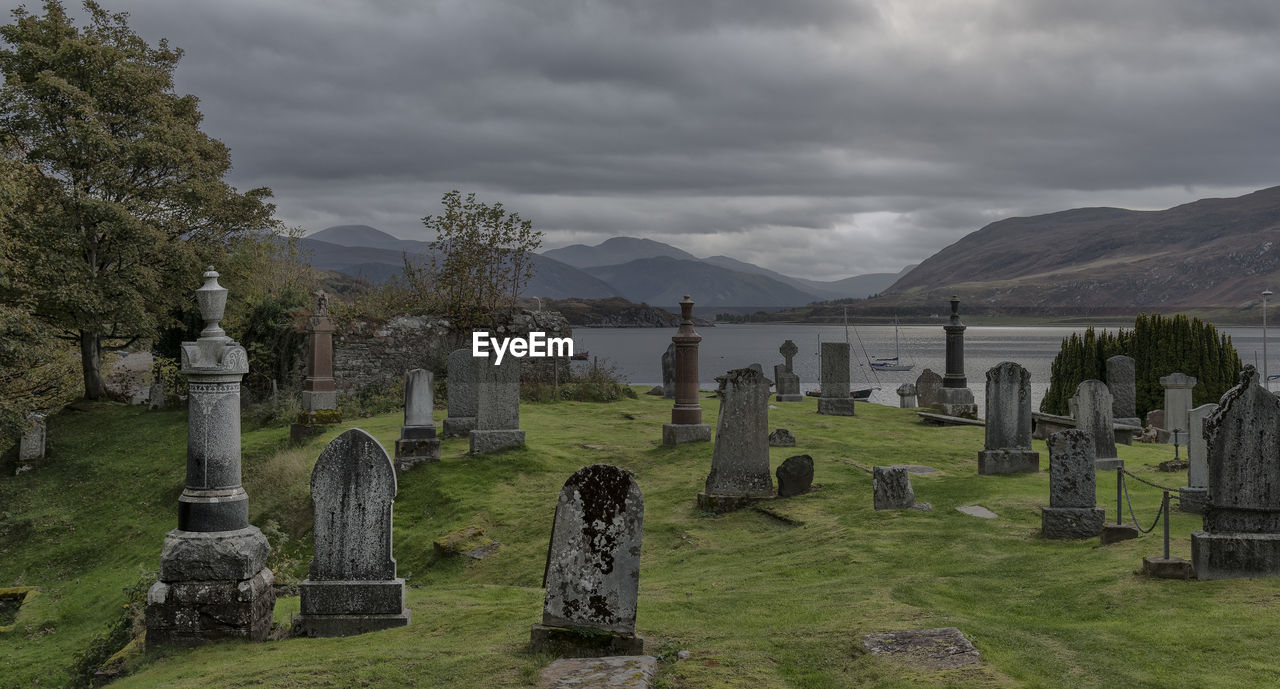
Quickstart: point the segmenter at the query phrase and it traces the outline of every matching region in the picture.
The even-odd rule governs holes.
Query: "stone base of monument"
[[[441,440],[437,438],[429,439],[400,439],[396,441],[394,465],[397,471],[404,471],[423,463],[441,461]]]
[[[950,388],[945,387],[938,389],[934,403],[931,408],[944,415],[973,419],[978,419],[978,411],[972,391],[967,388]]]
[[[1104,509],[1098,508],[1063,508],[1043,507],[1042,512],[1042,535],[1048,539],[1076,539],[1089,538],[1100,535],[1105,517]]]
[[[302,408],[306,410],[327,411],[337,409],[337,392],[333,390],[321,391],[313,391],[305,390],[301,392]]]
[[[266,538],[257,527],[250,526],[239,530],[214,532],[197,532],[175,529],[166,534],[162,548],[158,579],[163,582],[208,581],[238,581],[250,579],[266,566],[266,560],[269,554],[269,545]]]
[[[979,475],[1003,474],[1027,472],[1038,472],[1040,469],[1038,452],[1029,450],[1014,450],[1003,449],[999,450],[983,450],[978,452],[978,471]]]
[[[301,412],[294,423],[290,427],[290,440],[295,443],[300,443],[323,432],[328,424],[334,424],[342,422],[342,414],[340,409],[334,408],[305,411]]]
[[[556,627],[539,624],[533,624],[531,631],[530,651],[534,653],[546,653],[553,656],[570,657],[634,656],[643,654],[643,638],[630,634],[585,627]]]
[[[697,505],[700,510],[719,514],[735,511],[756,503],[775,499],[776,495],[772,493],[757,495],[727,495],[709,494],[701,491],[697,496]]]
[[[246,580],[156,582],[148,591],[146,613],[146,645],[153,648],[163,646],[191,646],[214,640],[241,639],[257,642],[265,641],[271,629],[275,596],[273,588],[274,579],[270,570],[265,567]]]
[[[778,394],[776,397],[776,401],[781,402],[803,402],[804,398],[803,394]]]
[[[1095,471],[1100,471],[1104,470],[1111,471],[1124,467],[1124,461],[1120,458],[1101,458],[1099,459],[1095,459]]]
[[[1103,525],[1102,530],[1100,535],[1101,545],[1109,545],[1115,543],[1140,537],[1141,533],[1138,527],[1128,524],[1107,523]]]
[[[818,400],[818,414],[826,415],[847,416],[855,416],[855,400],[850,397],[820,397]]]
[[[702,442],[711,440],[711,430],[708,424],[675,424],[667,423],[662,426],[662,445],[676,445],[691,442]]]
[[[516,447],[523,447],[525,443],[525,431],[520,429],[482,430],[476,429],[469,433],[470,444],[469,449],[470,454],[483,454]]]
[[[1143,559],[1143,574],[1157,578],[1189,580],[1196,577],[1191,563],[1181,558],[1173,557],[1166,559],[1159,557],[1151,556]]]
[[[1280,577],[1280,533],[1212,533],[1198,531],[1191,534],[1192,560],[1196,578],[1203,580],[1233,578]]]
[[[325,637],[349,636],[408,625],[412,615],[404,604],[404,579],[398,579],[382,581],[305,581],[299,586],[301,614],[294,618],[294,628],[300,636]]]
[[[448,417],[443,420],[442,430],[442,434],[444,438],[457,437],[465,437],[476,427],[476,417]]]
[[[1184,486],[1179,489],[1179,507],[1180,511],[1199,514],[1203,514],[1207,499],[1207,489],[1203,488]]]

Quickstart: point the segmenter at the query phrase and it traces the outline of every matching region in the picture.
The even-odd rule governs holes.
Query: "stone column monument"
[[[1169,431],[1178,430],[1182,431],[1181,438],[1185,444],[1190,426],[1190,419],[1189,414],[1192,407],[1192,391],[1198,380],[1179,372],[1175,372],[1159,379],[1164,391],[1164,412],[1165,426]]]
[[[855,416],[855,403],[850,394],[850,345],[846,342],[823,342],[821,346],[821,364],[820,395],[818,402],[818,413],[825,415]]]
[[[1032,421],[1030,374],[1026,369],[1014,362],[1003,362],[987,371],[985,395],[986,414],[984,450],[978,452],[978,474],[996,474],[1039,471],[1039,454],[1031,449]]]
[[[1133,358],[1123,355],[1117,355],[1107,359],[1105,363],[1106,371],[1106,383],[1113,397],[1113,419],[1115,423],[1142,427],[1142,422],[1136,415],[1136,385],[1135,362]]]
[[[784,356],[785,364],[774,366],[775,384],[777,393],[776,400],[780,402],[803,402],[803,396],[800,391],[799,378],[793,371],[793,358],[798,352],[798,348],[793,341],[788,339],[779,347],[779,352]]]
[[[692,319],[692,309],[695,303],[686,294],[680,303],[682,320],[676,335],[671,338],[676,347],[675,368],[676,373],[675,398],[670,423],[663,425],[663,445],[671,445],[699,441],[709,441],[711,437],[709,425],[702,423],[702,412],[698,399],[698,347],[702,337],[695,332]]]
[[[972,391],[968,389],[964,369],[964,333],[967,327],[961,322],[958,311],[959,299],[954,295],[950,301],[951,313],[949,322],[944,328],[946,335],[946,362],[942,388],[938,390],[936,402],[933,408],[944,415],[977,419],[977,408]]]
[[[209,268],[196,295],[205,325],[197,341],[181,344],[181,370],[190,383],[186,483],[178,503],[178,528],[165,535],[158,582],[149,589],[146,615],[147,645],[190,645],[216,639],[237,638],[264,641],[271,627],[274,602],[273,575],[266,565],[269,548],[266,537],[248,522],[248,497],[241,484],[240,409],[240,381],[248,369],[247,353],[220,328],[228,291],[217,283],[218,273]]]
[[[302,410],[296,422],[291,427],[291,440],[298,442],[318,433],[324,425],[342,421],[341,412],[337,404],[335,381],[333,377],[333,351],[332,338],[335,328],[328,312],[328,296],[323,290],[315,293],[315,302],[312,314],[307,321],[308,342],[307,355],[307,374],[302,393]]]
[[[1208,448],[1204,433],[1206,420],[1219,408],[1219,404],[1206,404],[1192,409],[1189,414],[1189,423],[1190,429],[1187,435],[1188,477],[1188,485],[1179,489],[1180,509],[1185,512],[1203,513],[1207,494],[1208,477],[1207,454]]]
[[[711,470],[705,482],[705,490],[697,496],[697,505],[705,511],[722,512],[739,508],[755,500],[774,497],[769,457],[768,404],[770,381],[753,368],[731,370],[718,378],[720,403]]]
[[[400,439],[395,443],[395,469],[403,471],[425,462],[441,461],[441,441],[437,436],[433,419],[434,381],[431,372],[423,369],[413,369],[406,373],[404,390],[405,406],[405,415]]]

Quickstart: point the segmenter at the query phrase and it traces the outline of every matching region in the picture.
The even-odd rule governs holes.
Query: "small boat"
[[[900,363],[899,354],[899,334],[897,317],[895,319],[894,325],[895,329],[895,356],[891,357],[875,357],[869,360],[870,367],[876,370],[885,371],[909,371],[914,368],[914,364],[904,364]]]
[[[579,360],[584,361],[589,360],[589,351],[583,350],[585,351],[576,352],[570,356],[570,360]]]
[[[854,390],[850,391],[849,395],[856,400],[863,401],[869,400],[869,398],[874,388],[865,388],[867,389]],[[805,396],[816,397],[822,397],[820,390],[810,390],[805,392]]]

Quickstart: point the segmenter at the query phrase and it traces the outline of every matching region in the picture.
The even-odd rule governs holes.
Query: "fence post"
[[[1122,496],[1123,486],[1123,467],[1118,467],[1116,471],[1117,481],[1116,495],[1117,505],[1115,523],[1118,525],[1122,523],[1123,507],[1123,500]]]
[[[1169,507],[1169,490],[1163,491],[1163,498],[1162,505],[1164,525],[1164,560],[1167,561],[1170,559],[1170,544]]]

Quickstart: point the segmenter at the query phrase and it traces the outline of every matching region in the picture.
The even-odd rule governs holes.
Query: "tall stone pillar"
[[[964,332],[968,327],[961,322],[958,311],[959,299],[955,295],[950,299],[951,311],[949,323],[943,327],[946,335],[945,368],[942,385],[937,394],[937,401],[932,407],[945,415],[977,419],[977,409],[974,396],[967,386],[967,381],[964,370]]]
[[[703,338],[694,331],[692,318],[693,300],[686,294],[680,303],[682,320],[676,335],[671,338],[676,348],[675,365],[676,376],[675,395],[671,423],[663,425],[663,445],[672,445],[697,441],[710,441],[710,426],[702,423],[702,412],[698,399],[698,346]]]
[[[228,291],[217,283],[218,273],[209,268],[196,295],[205,325],[197,341],[181,344],[181,370],[190,384],[186,482],[178,504],[178,528],[166,535],[161,556],[159,580],[148,592],[147,637],[148,645],[191,645],[215,639],[236,638],[264,641],[270,629],[274,600],[272,572],[265,566],[269,548],[266,537],[248,522],[248,496],[241,484],[240,411],[240,381],[248,369],[247,353],[219,327]]]
[[[324,291],[317,291],[312,315],[308,318],[307,373],[302,392],[302,410],[296,422],[291,427],[291,439],[296,442],[320,432],[323,426],[341,421],[341,412],[337,405],[336,390],[333,374],[333,347],[332,340],[335,328],[328,312],[328,297]]]

